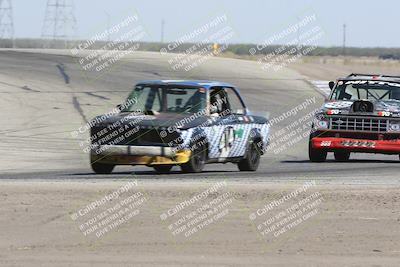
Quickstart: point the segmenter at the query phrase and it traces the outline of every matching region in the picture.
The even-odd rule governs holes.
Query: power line
[[[77,27],[77,22],[74,13],[74,7],[73,0],[48,0],[46,10],[42,31],[42,38],[49,38],[53,40],[66,40],[71,38],[76,37]]]
[[[7,39],[14,40],[14,32],[13,13],[12,4],[11,0],[0,0],[0,39]]]
[[[346,24],[343,24],[343,49],[342,47],[343,51],[342,52],[345,57],[346,54],[346,26],[347,28]]]

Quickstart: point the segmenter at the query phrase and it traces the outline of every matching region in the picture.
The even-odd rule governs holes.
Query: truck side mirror
[[[335,82],[334,81],[330,81],[329,84],[329,88],[332,90],[334,87],[335,86]]]

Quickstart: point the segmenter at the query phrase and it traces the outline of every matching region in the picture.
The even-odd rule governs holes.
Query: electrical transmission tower
[[[77,22],[74,13],[74,7],[73,0],[48,0],[47,4],[45,17],[42,30],[42,38],[46,38],[51,39],[54,41],[59,40],[64,40],[65,42],[69,39],[76,37],[77,26]]]
[[[13,19],[12,4],[11,0],[0,0],[0,39],[8,39],[13,40],[14,38],[14,28]]]

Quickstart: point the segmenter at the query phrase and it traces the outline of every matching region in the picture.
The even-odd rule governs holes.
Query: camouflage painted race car
[[[337,161],[348,161],[352,152],[363,153],[400,154],[400,77],[396,76],[375,75],[363,74],[352,74],[347,77],[340,79],[336,82],[330,82],[331,93],[329,99],[323,106],[316,116],[313,123],[313,129],[310,137],[309,148],[309,157],[312,162],[321,162],[326,160],[328,152],[333,152],[334,156]]]
[[[246,107],[240,95],[235,87],[226,83],[207,81],[184,81],[165,80],[161,81],[144,81],[137,84],[125,103],[119,106],[120,113],[109,116],[104,115],[94,118],[91,123],[91,166],[95,173],[110,174],[116,165],[144,165],[152,167],[158,172],[164,173],[169,172],[174,165],[179,165],[183,172],[201,172],[206,163],[236,163],[240,171],[256,171],[260,161],[260,157],[264,152],[268,142],[269,126],[266,117],[252,115]]]

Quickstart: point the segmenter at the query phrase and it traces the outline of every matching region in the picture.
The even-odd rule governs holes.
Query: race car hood
[[[166,113],[160,113],[152,115],[145,115],[141,114],[139,115],[132,113],[120,113],[102,120],[98,125],[107,125],[116,123],[121,122],[122,124],[126,124],[131,122],[135,125],[142,127],[152,127],[156,128],[165,127],[175,126],[178,128],[183,129],[195,127],[200,125],[210,120],[210,116],[200,116],[196,114],[188,114]],[[99,116],[93,119],[97,122],[103,116]]]
[[[370,101],[373,103],[375,112],[386,111],[384,112],[389,112],[394,115],[400,115],[400,100],[378,100],[374,101]],[[352,106],[354,102],[353,100],[339,101],[335,100],[337,101],[330,101],[324,104],[321,108],[320,112],[323,113],[327,112],[329,110],[338,110],[342,114],[350,113],[351,107]],[[365,101],[369,101],[371,100],[367,100]]]

